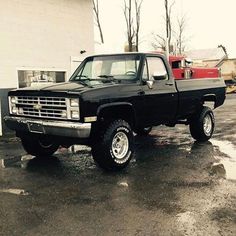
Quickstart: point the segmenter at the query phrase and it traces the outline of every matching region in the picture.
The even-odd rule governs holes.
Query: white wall
[[[2,118],[8,114],[7,93],[10,89],[18,87],[18,75],[17,70],[64,71],[68,77],[71,73],[71,58],[80,56],[80,51],[85,50],[88,52],[82,55],[85,56],[94,53],[94,32],[93,11],[92,0],[0,0],[0,87],[1,111]],[[1,125],[1,116],[0,118],[0,126],[2,125],[3,131],[7,131],[3,122]]]
[[[94,47],[94,38],[92,0],[8,0],[0,0],[0,30],[1,34],[0,39],[0,88],[14,88],[18,86],[17,71],[18,68],[48,70],[66,70],[69,76],[71,67],[71,57],[80,55],[80,50],[86,50],[88,54],[93,53]]]
[[[77,57],[71,57],[71,70],[70,68],[71,74],[69,75],[72,75],[75,71],[77,68],[85,58],[81,56]]]

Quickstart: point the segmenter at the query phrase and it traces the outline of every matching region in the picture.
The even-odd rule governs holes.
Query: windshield
[[[81,68],[81,65],[73,75],[71,79],[73,81],[104,81],[118,81],[120,82],[124,80],[136,80],[140,63],[140,55],[109,55],[105,56],[97,56],[88,58],[85,62]]]

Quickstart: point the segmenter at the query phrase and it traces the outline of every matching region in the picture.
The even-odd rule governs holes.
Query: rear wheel
[[[215,124],[214,115],[212,111],[209,107],[204,107],[191,119],[190,124],[190,132],[193,138],[198,141],[203,142],[208,140],[211,138],[214,131]]]
[[[59,146],[51,137],[45,136],[27,135],[21,135],[20,137],[22,144],[22,145],[27,153],[28,153],[35,156],[45,157],[50,156],[55,152],[56,152]]]
[[[133,155],[134,150],[133,147],[134,142],[133,139],[133,133],[129,125],[126,121],[122,120],[115,120],[111,121],[99,135],[94,142],[92,146],[92,154],[95,161],[100,167],[106,170],[120,170],[126,167],[129,163]]]

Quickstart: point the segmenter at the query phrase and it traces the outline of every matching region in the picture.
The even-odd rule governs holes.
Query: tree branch
[[[101,42],[102,43],[104,43],[104,39],[102,29],[100,22],[99,11],[99,5],[98,0],[96,0],[96,3],[95,0],[93,0],[93,9],[95,17],[96,24],[98,28],[100,36]]]

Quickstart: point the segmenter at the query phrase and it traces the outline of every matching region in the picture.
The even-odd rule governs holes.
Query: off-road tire
[[[106,170],[113,171],[117,171],[122,169],[126,167],[129,163],[133,155],[134,151],[134,141],[133,132],[130,126],[126,121],[120,119],[118,120],[114,120],[109,122],[108,124],[104,124],[104,126],[100,126],[100,130],[97,137],[93,142],[92,147],[92,153],[94,160],[98,165],[100,167]]]
[[[52,138],[46,136],[28,135],[21,135],[20,137],[22,145],[26,152],[34,156],[43,157],[41,158],[50,156],[58,150],[59,144],[58,144],[52,140]]]
[[[148,135],[151,131],[152,129],[151,125],[150,127],[140,127],[135,130],[135,132],[137,135],[144,136]]]
[[[215,123],[214,115],[212,110],[208,107],[203,106],[201,110],[194,115],[190,121],[190,132],[192,137],[196,140],[200,142],[204,142],[210,139],[211,138],[214,131]]]

